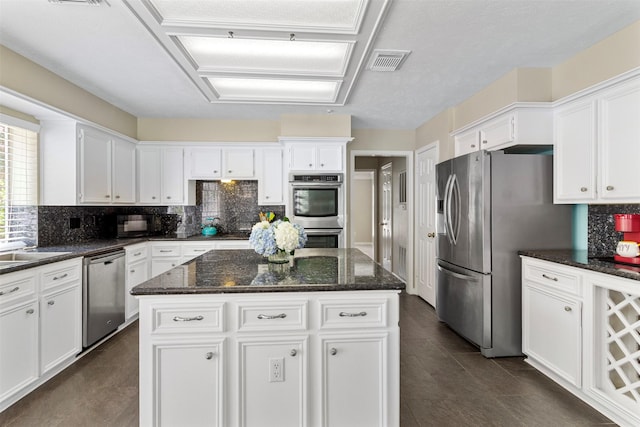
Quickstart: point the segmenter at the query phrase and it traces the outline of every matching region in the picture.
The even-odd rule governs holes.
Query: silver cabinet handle
[[[294,357],[297,355],[297,351],[296,349],[292,349],[290,352],[290,354],[293,358]]]
[[[198,316],[190,317],[185,317],[177,316],[173,317],[173,321],[180,322],[197,321],[201,321],[205,318],[203,316],[199,315]]]
[[[487,140],[483,140],[482,143],[483,144],[487,144]]]
[[[32,314],[36,311],[33,309],[29,309],[25,312],[28,314]]]
[[[170,199],[171,199],[171,196],[168,196],[165,198]]]
[[[368,313],[363,311],[358,313],[354,313],[340,312],[339,315],[341,317],[363,317],[367,315],[367,314]]]
[[[566,312],[571,312],[572,310],[573,309],[569,306],[565,306],[564,309]]]
[[[135,273],[135,269],[131,269],[133,270],[130,270],[130,273]]]
[[[607,186],[606,189],[608,191],[613,191],[614,189],[614,187],[612,186]]]
[[[110,195],[105,195],[105,198],[110,198]]]
[[[150,197],[154,200],[156,199],[156,196],[154,196]]]
[[[205,357],[207,360],[211,360],[213,358],[214,354],[213,352],[207,352],[205,356]]]
[[[139,256],[143,253],[140,252],[136,252],[138,253],[133,254],[133,256]]]
[[[588,188],[586,187],[581,187],[580,190],[582,192],[587,192]]]
[[[0,296],[2,295],[9,294],[15,292],[19,290],[19,286],[16,286],[16,287],[6,292],[4,291],[0,292]]]
[[[216,170],[214,170],[213,173],[218,173],[218,171]]]
[[[118,199],[121,197],[118,195],[116,195],[115,198]]]
[[[475,144],[471,144],[470,146],[471,148],[475,148],[477,146]]]
[[[68,273],[66,273],[62,274],[63,275],[53,277],[53,280],[59,280],[67,277],[68,275]]]
[[[549,280],[556,281],[557,283],[558,279],[557,277],[552,277],[545,274],[542,274],[542,278],[543,277]]]
[[[53,306],[55,303],[55,301],[53,300],[49,300],[47,304],[50,306]]]
[[[204,252],[207,250],[205,249],[193,249],[194,252]]]
[[[330,350],[330,354],[332,355],[336,355],[337,353],[337,349],[335,348],[331,348]]]
[[[256,317],[259,319],[277,319],[281,318],[282,319],[286,318],[286,314],[284,313],[279,313],[281,314],[273,315],[268,315],[260,314]]]
[[[162,249],[160,250],[159,251],[159,252],[164,253],[169,253],[173,251],[171,250]]]

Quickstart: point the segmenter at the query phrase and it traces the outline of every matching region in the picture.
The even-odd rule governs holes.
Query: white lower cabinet
[[[634,280],[527,257],[523,257],[523,319],[523,352],[527,357],[527,362],[621,426],[640,426],[640,366],[637,361],[640,350],[640,281]]]
[[[78,283],[74,283],[69,286],[43,295],[41,299],[40,320],[41,342],[41,365],[42,373],[46,373],[68,358],[76,355],[82,350],[79,342],[82,332],[82,325],[79,315],[81,308],[81,288]]]
[[[258,427],[311,426],[399,426],[399,308],[397,291],[347,291],[343,292],[269,293],[140,296],[140,426],[200,425]]]

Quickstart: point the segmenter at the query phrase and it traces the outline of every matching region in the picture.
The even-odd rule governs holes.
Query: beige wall
[[[373,216],[375,209],[373,209],[373,190],[375,182],[375,176],[372,176],[367,180],[368,174],[364,174],[359,177],[353,179],[353,186],[351,190],[351,197],[350,204],[359,208],[353,214],[351,222],[352,228],[352,235],[353,243],[373,243]]]
[[[280,128],[280,121],[256,120],[227,120],[205,119],[178,119],[156,118],[139,118],[138,123],[138,139],[142,141],[177,141],[196,142],[201,141],[224,142],[277,142]]]
[[[394,130],[372,129],[352,129],[352,135],[355,139],[347,145],[347,150],[367,150],[390,151],[413,151],[415,147],[415,136],[416,134],[414,130]]]
[[[437,141],[439,142],[439,160],[442,161],[453,157],[454,153],[453,144],[450,137],[450,133],[453,129],[453,109],[450,108],[442,112],[421,126],[416,131],[416,150]]]
[[[0,105],[0,113],[16,118],[36,124],[39,124],[39,120],[32,116],[12,109],[5,106]]]
[[[5,47],[0,44],[0,85],[53,107],[82,118],[133,138],[137,137],[137,122],[134,116],[110,104]]]
[[[291,137],[351,137],[351,115],[326,114],[323,115],[319,114],[282,114],[280,122],[280,136]]]

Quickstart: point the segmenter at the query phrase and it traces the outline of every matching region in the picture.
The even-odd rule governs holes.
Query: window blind
[[[0,123],[0,244],[21,241],[34,241],[37,237],[37,218],[33,215],[34,208],[37,204],[38,163],[37,158],[37,132],[4,123]]]

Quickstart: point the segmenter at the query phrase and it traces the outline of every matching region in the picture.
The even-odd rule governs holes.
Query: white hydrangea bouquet
[[[271,213],[264,214],[260,212],[260,217],[261,221],[255,224],[252,229],[249,241],[256,253],[269,257],[269,261],[276,262],[288,262],[288,255],[296,249],[302,248],[306,244],[307,238],[304,228],[297,224],[291,223],[286,217],[282,220],[278,220],[271,222],[275,216]]]

